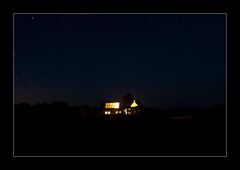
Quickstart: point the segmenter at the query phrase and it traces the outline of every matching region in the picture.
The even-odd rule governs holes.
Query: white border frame
[[[227,13],[13,13],[13,142],[13,157],[228,157],[227,142],[227,101]],[[18,14],[16,15],[26,14],[51,14],[70,15],[76,14],[89,15],[128,15],[133,14],[137,15],[141,15],[148,14],[153,15],[170,14],[168,15],[175,14],[180,14],[185,15],[190,14],[194,15],[195,14],[213,14],[217,15],[221,14],[222,15],[224,14],[226,17],[226,155],[220,156],[190,156],[192,155],[186,156],[109,156],[111,155],[107,156],[16,156],[14,152],[14,129],[14,122],[15,124],[14,117],[14,105],[15,101],[14,96],[14,52],[14,15]]]

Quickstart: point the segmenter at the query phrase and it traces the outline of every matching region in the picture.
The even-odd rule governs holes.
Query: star
[[[45,40],[46,36],[45,38],[45,35],[41,35],[40,39],[43,40]]]
[[[139,40],[142,41],[144,40],[144,37],[139,37]]]
[[[35,24],[39,24],[39,19],[38,21],[35,17],[31,17],[32,22]]]
[[[204,77],[208,77],[210,75],[208,73],[204,73],[203,75]]]
[[[66,54],[69,50],[68,48],[65,48],[65,49]]]
[[[150,22],[151,23],[155,22],[154,21],[151,17]]]
[[[132,65],[131,69],[134,71],[135,69],[135,65]]]
[[[139,39],[140,40],[144,40],[145,36],[144,37],[144,32],[140,32]]]
[[[201,29],[201,27],[199,25],[196,29],[196,31],[200,31]]]
[[[55,49],[51,49],[50,54],[50,55],[54,56],[55,54]]]
[[[202,47],[210,47],[215,44],[215,42],[211,40],[207,40],[206,42],[202,44]]]
[[[72,27],[69,27],[69,31],[72,32],[73,32],[73,31]]]
[[[111,52],[109,52],[105,55],[110,56],[111,56]]]

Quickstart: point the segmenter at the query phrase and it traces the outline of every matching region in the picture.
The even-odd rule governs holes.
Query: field
[[[15,155],[36,156],[156,156],[217,156],[225,155],[226,147],[226,143],[225,107],[218,107],[202,110],[185,110],[186,114],[184,114],[184,111],[174,110],[166,112],[156,112],[150,110],[146,110],[142,113],[136,116],[106,116],[102,115],[80,116],[77,114],[61,114],[47,117],[50,113],[37,114],[33,112],[25,112],[19,108],[15,109],[15,132],[14,130]]]

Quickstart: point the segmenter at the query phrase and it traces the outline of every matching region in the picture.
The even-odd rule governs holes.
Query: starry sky
[[[86,13],[82,14],[14,14],[14,81],[15,103],[27,102],[33,104],[40,102],[64,101],[71,105],[87,105],[99,107],[104,100],[119,100],[128,92],[132,93],[134,97],[141,101],[144,106],[153,107],[160,109],[178,107],[202,107],[225,103],[226,97],[226,18],[225,14],[91,14]]]

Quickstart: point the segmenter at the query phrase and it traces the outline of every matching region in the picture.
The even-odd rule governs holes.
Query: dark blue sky
[[[65,101],[70,104],[98,106],[105,100],[110,99],[120,100],[125,93],[130,92],[146,106],[161,108],[192,106],[209,106],[225,103],[226,85],[226,18],[225,14],[137,14],[106,15],[92,14],[60,14],[14,14],[14,40],[15,103],[28,102],[32,104],[39,102],[51,102],[55,100]]]

